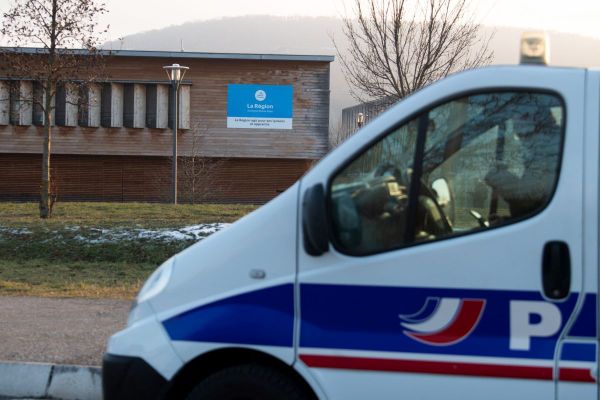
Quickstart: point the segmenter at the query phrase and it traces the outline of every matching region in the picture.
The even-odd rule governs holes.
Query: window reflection
[[[331,181],[331,199],[334,237],[339,247],[353,254],[367,254],[397,248],[416,241],[428,241],[522,219],[539,211],[550,198],[558,175],[564,116],[564,110],[559,97],[550,94],[518,92],[502,92],[474,95],[450,101],[426,112],[426,129],[419,133],[418,119],[409,122],[380,140],[347,166]],[[418,134],[425,135],[421,147],[417,148]],[[420,163],[416,169],[413,164],[417,158]],[[414,198],[409,198],[410,193],[419,194]]]

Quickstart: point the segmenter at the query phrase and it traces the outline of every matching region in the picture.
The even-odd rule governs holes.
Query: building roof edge
[[[327,62],[333,62],[335,58],[333,55],[306,55],[284,54],[269,54],[247,53],[222,53],[200,52],[176,51],[140,50],[113,50],[101,49],[100,53],[105,56],[128,57],[168,58],[193,59],[219,59],[242,60],[288,61]],[[0,51],[16,51],[33,54],[46,52],[44,48],[24,47],[0,47]],[[85,54],[87,50],[81,49],[67,49],[76,54]]]

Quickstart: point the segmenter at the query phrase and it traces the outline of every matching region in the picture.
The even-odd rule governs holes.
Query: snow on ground
[[[64,238],[69,237],[74,240],[93,244],[100,243],[106,243],[114,241],[155,240],[164,241],[199,240],[227,227],[230,223],[210,223],[208,224],[201,224],[178,228],[149,229],[133,228],[88,228],[76,226],[65,227],[60,231],[52,231],[56,236]],[[28,228],[8,228],[0,227],[0,236],[4,234],[19,236],[27,236],[33,233]]]
[[[25,228],[10,228],[0,227],[0,236],[1,234],[20,235],[28,235],[32,233],[29,229]]]
[[[140,238],[159,239],[168,240],[187,240],[192,239],[199,240],[224,228],[231,224],[225,223],[215,223],[211,224],[201,224],[175,229],[153,230],[141,229],[137,230],[137,237]]]

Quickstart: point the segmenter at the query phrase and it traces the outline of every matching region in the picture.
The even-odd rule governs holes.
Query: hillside
[[[295,17],[247,16],[192,22],[157,30],[148,31],[124,37],[121,41],[108,42],[103,46],[108,49],[151,50],[180,50],[182,42],[185,51],[260,53],[306,54],[320,54],[337,55],[331,38],[335,38],[342,49],[346,47],[340,19],[328,17]],[[553,65],[570,66],[600,66],[600,40],[577,35],[554,32],[550,32]],[[518,51],[519,39],[522,29],[501,27],[495,28],[484,27],[482,33],[486,35],[494,34],[489,46],[494,52],[494,64],[514,64],[518,62]],[[332,64],[331,83],[331,125],[335,126],[341,115],[341,109],[356,103],[349,93],[348,87],[338,61]]]

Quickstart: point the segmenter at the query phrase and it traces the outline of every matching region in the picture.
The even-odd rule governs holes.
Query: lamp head
[[[358,113],[356,117],[356,122],[358,126],[358,127],[362,127],[365,121],[365,115],[361,112],[362,113]]]
[[[164,66],[163,68],[167,74],[168,77],[171,82],[180,82],[182,79],[185,72],[190,68],[186,66],[182,66],[179,64],[175,63],[169,66]]]

